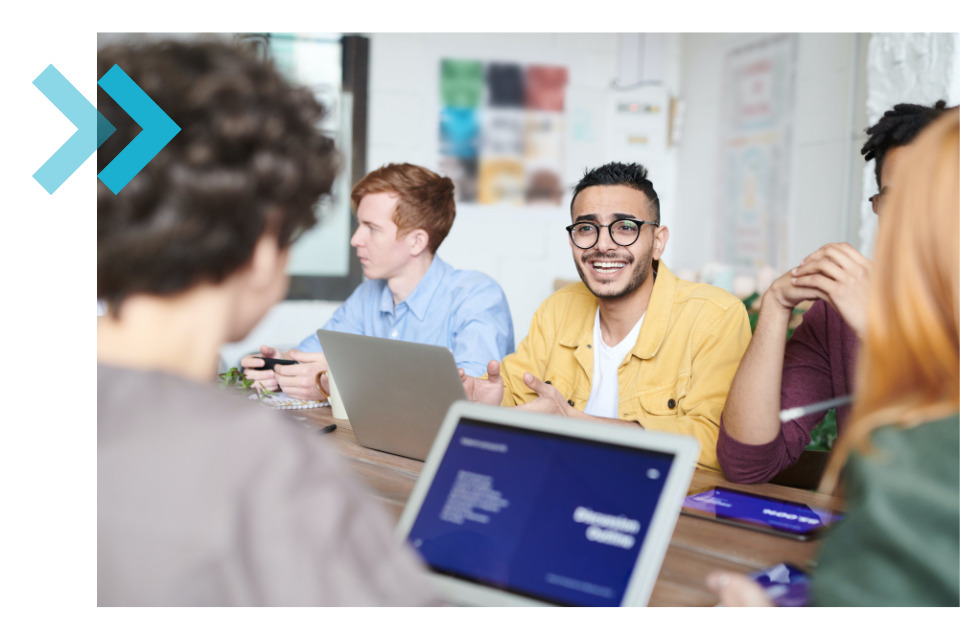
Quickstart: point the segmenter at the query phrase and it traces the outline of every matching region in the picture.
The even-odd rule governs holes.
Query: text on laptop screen
[[[556,604],[592,606],[618,606],[622,600],[673,460],[674,455],[464,419],[460,420],[407,538],[434,571]]]

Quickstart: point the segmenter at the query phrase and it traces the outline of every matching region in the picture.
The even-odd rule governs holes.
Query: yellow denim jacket
[[[637,422],[645,428],[695,436],[701,447],[698,467],[720,471],[716,451],[720,417],[734,374],[752,336],[745,305],[733,295],[717,287],[680,280],[661,262],[637,342],[618,369],[620,420]],[[528,334],[514,353],[504,358],[501,365],[504,388],[503,406],[515,406],[534,400],[538,396],[522,382],[525,371],[553,384],[579,411],[583,411],[591,393],[594,357],[592,346],[597,300],[582,282],[564,288],[550,296],[535,313]]]

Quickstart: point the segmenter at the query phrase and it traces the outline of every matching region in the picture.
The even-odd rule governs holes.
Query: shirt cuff
[[[755,445],[741,442],[725,431],[722,414],[717,443],[717,454],[724,477],[734,482],[750,484],[766,482],[792,463],[787,453],[782,431],[771,442]]]

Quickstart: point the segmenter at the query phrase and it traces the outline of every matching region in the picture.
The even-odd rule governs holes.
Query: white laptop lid
[[[400,520],[397,533],[418,551],[430,569],[438,592],[450,602],[473,605],[546,605],[613,606],[645,605],[653,588],[696,464],[700,446],[694,438],[459,401],[451,405]]]
[[[350,423],[359,443],[367,447],[423,461],[451,403],[466,397],[453,355],[446,347],[323,330],[318,330],[317,335],[325,354]]]

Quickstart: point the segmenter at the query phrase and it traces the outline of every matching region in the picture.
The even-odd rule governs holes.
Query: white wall
[[[960,33],[884,33],[871,36],[866,59],[867,79],[866,111],[870,122],[875,122],[893,105],[904,102],[931,106],[939,99],[947,100],[947,106],[956,106],[960,100]],[[866,254],[871,254],[875,239],[877,222],[871,208],[864,202],[859,214],[859,249]],[[876,192],[874,165],[873,161],[863,168],[864,199]]]

